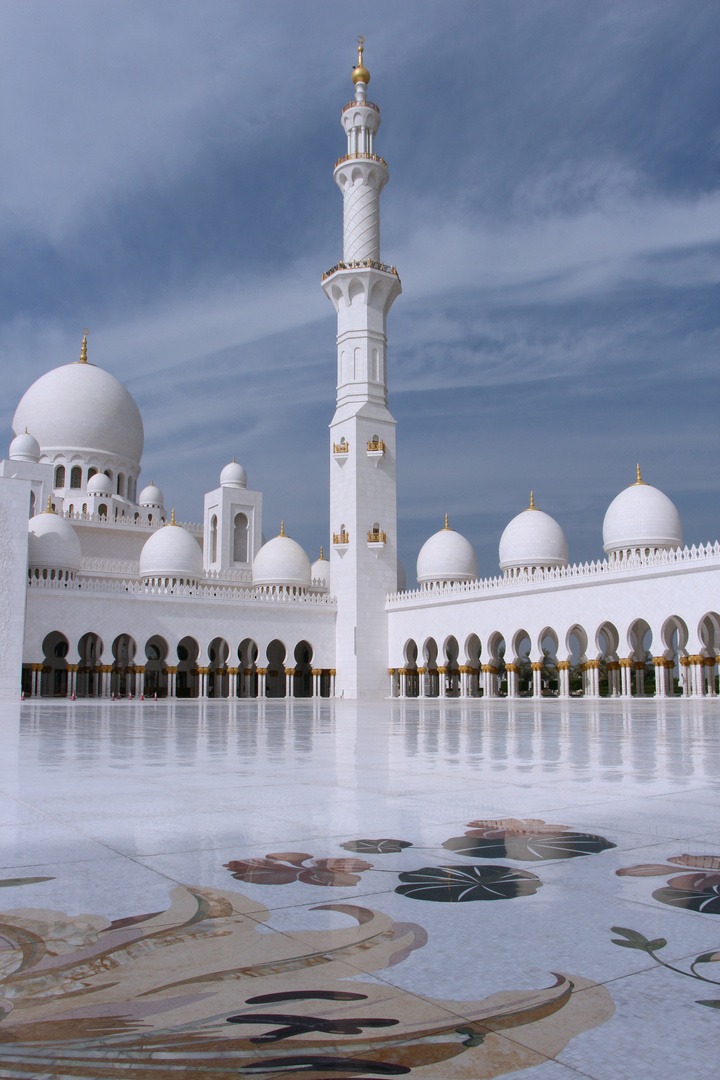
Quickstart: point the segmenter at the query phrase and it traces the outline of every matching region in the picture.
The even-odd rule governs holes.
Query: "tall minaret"
[[[383,265],[380,255],[379,196],[389,176],[386,162],[375,154],[374,141],[380,122],[379,108],[365,98],[370,75],[363,63],[363,39],[359,37],[358,62],[352,74],[356,98],[342,109],[342,124],[348,139],[347,154],[337,162],[333,177],[343,193],[344,259],[323,276],[323,288],[337,310],[337,384],[336,411],[330,427],[330,454],[331,590],[338,598],[336,642],[336,694],[348,698],[385,696],[387,692],[388,641],[385,596],[397,588],[396,475],[395,422],[387,407],[386,354],[386,315],[402,288],[395,268]]]

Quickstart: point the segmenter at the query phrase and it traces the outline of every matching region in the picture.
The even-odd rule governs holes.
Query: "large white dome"
[[[478,574],[477,558],[472,546],[464,536],[449,527],[447,517],[445,528],[431,536],[421,548],[417,561],[417,579],[419,584],[460,582],[477,580]]]
[[[58,571],[68,571],[75,573],[81,566],[81,545],[73,526],[67,521],[52,511],[46,511],[30,519],[28,525],[28,565],[30,569],[50,569]]]
[[[618,494],[607,509],[603,524],[603,547],[608,554],[624,551],[630,553],[638,550],[643,555],[647,548],[651,551],[682,547],[682,526],[679,514],[674,504],[663,492],[641,480],[638,467],[638,481]]]
[[[77,362],[54,369],[42,376],[26,391],[17,408],[12,423],[13,434],[31,430],[40,445],[43,454],[49,457],[58,451],[75,450],[111,454],[138,465],[142,455],[144,440],[143,424],[137,405],[128,391],[113,375],[87,362]]]
[[[266,586],[297,587],[308,588],[311,583],[311,566],[308,556],[298,543],[285,535],[281,528],[281,533],[262,546],[255,558],[252,570],[254,585]]]
[[[142,548],[139,563],[139,571],[141,579],[172,577],[186,582],[199,580],[203,573],[203,562],[201,549],[194,537],[173,520],[152,534]]]
[[[499,563],[504,573],[511,570],[534,570],[568,566],[568,547],[566,537],[559,523],[548,514],[536,508],[531,493],[531,506],[512,519],[506,527],[501,537],[499,547]]]

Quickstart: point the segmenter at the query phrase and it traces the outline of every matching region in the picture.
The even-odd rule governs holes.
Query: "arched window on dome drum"
[[[234,562],[248,562],[248,519],[244,513],[238,513],[234,520],[233,555]]]
[[[210,523],[210,561],[214,564],[217,560],[217,519],[216,515],[213,515]]]
[[[116,491],[119,496],[124,496],[125,492],[124,488],[125,480],[123,473],[119,473],[117,479],[117,484]]]
[[[90,467],[88,470],[87,479],[90,480],[92,476],[96,475],[98,473],[98,469],[95,467]]]
[[[82,470],[80,466],[75,466],[71,469],[70,480],[70,488],[75,489],[80,489],[82,485]]]
[[[98,512],[101,517],[107,518],[107,504],[100,504],[98,508]]]
[[[55,474],[55,482],[54,484],[55,488],[60,488],[64,487],[65,483],[65,467],[61,465],[56,467]]]
[[[35,515],[35,510],[36,500],[34,491],[31,491],[30,495],[29,512],[29,516],[32,517]]]

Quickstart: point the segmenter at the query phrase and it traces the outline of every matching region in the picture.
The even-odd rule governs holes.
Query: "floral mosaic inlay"
[[[222,1080],[245,1075],[302,1076],[312,1080],[408,1075],[417,1072],[431,1080],[496,1077],[537,1065],[560,1052],[575,1035],[606,1022],[614,1011],[608,990],[584,978],[559,973],[546,989],[499,992],[482,1001],[436,1001],[380,980],[364,983],[357,978],[399,963],[428,940],[423,928],[411,923],[397,924],[386,914],[353,905],[324,905],[313,910],[339,913],[353,920],[353,927],[289,934],[260,929],[269,918],[268,910],[241,894],[181,885],[173,890],[170,910],[111,921],[99,915],[72,916],[52,910],[22,909],[4,912],[0,929],[3,996],[0,1029],[0,1071],[5,1078],[97,1080],[173,1080],[182,1073]],[[521,1030],[521,1039],[508,1041],[503,1033]]]
[[[663,876],[668,878],[666,886],[656,890],[652,894],[654,899],[671,906],[709,914],[720,914],[720,856],[710,855],[683,855],[668,858],[667,864],[641,864],[617,870],[616,875],[642,877]],[[677,867],[682,867],[691,872],[677,874]]]
[[[509,867],[494,865],[424,867],[420,870],[401,873],[398,878],[403,883],[394,890],[400,894],[416,900],[457,903],[462,902],[503,900],[534,894],[543,884],[533,873]]]
[[[256,884],[269,885],[285,884],[297,881],[312,885],[343,887],[356,885],[360,880],[359,873],[372,868],[372,864],[358,859],[333,858],[323,859],[314,859],[310,854],[299,852],[270,853],[264,858],[231,861],[225,865],[235,879]]]
[[[472,821],[468,823],[469,830],[463,836],[453,837],[443,843],[443,847],[474,858],[509,858],[519,861],[532,861],[565,859],[594,854],[613,848],[615,844],[598,835],[570,831],[568,826],[547,824],[541,819],[502,819]]]

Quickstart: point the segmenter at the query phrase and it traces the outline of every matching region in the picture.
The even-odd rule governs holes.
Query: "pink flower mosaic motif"
[[[360,859],[340,858],[314,859],[311,854],[300,852],[269,853],[263,858],[252,858],[244,860],[234,860],[225,865],[235,879],[260,885],[278,885],[298,881],[305,884],[335,887],[353,886],[358,883],[362,872],[372,868],[372,864]]]
[[[616,875],[621,876],[646,877],[661,876],[667,877],[667,885],[653,892],[653,898],[667,905],[708,914],[720,914],[720,856],[712,855],[683,855],[668,858],[667,864],[642,864],[617,870]],[[676,867],[682,867],[692,872],[677,874]]]

